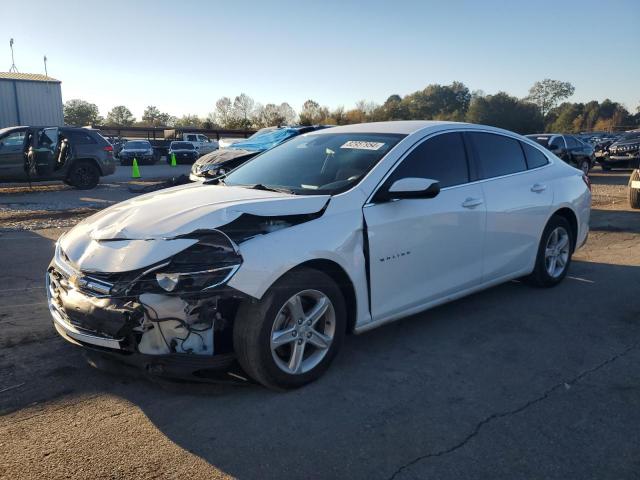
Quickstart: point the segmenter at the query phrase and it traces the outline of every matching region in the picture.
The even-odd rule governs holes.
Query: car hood
[[[613,143],[612,146],[622,146],[639,144],[640,142],[640,137],[636,137],[636,138],[624,140],[620,140]]]
[[[228,148],[230,149],[217,150],[201,157],[194,165],[200,166],[214,164],[221,164],[234,159],[246,156],[255,156],[258,152],[241,149],[236,149]]]
[[[192,233],[200,230],[211,230],[228,224],[243,214],[268,217],[272,216],[297,215],[316,213],[323,209],[329,199],[329,195],[303,196],[238,187],[195,184],[188,184],[140,196],[105,209],[84,220],[62,237],[59,245],[70,260],[82,271],[117,272],[136,270],[170,257],[196,243],[197,239],[187,237]]]

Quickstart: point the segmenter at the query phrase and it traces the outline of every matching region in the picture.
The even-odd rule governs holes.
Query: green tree
[[[135,120],[132,113],[125,105],[119,105],[112,108],[108,113],[106,119],[106,125],[123,126],[129,126],[134,124]]]
[[[572,83],[549,79],[545,79],[534,83],[530,90],[527,100],[537,105],[543,117],[562,100],[567,98],[574,94],[575,88]]]
[[[406,96],[401,100],[409,119],[463,120],[468,109],[471,99],[471,94],[466,86],[460,82],[454,82],[450,85],[431,84],[421,91],[415,92]]]
[[[102,123],[103,119],[99,114],[98,106],[83,100],[77,99],[73,99],[65,102],[63,109],[64,119],[65,125],[85,126],[92,125],[98,125]]]
[[[174,126],[177,119],[173,116],[167,113],[162,112],[155,106],[151,105],[146,107],[143,113],[142,120],[141,124],[152,127],[170,126]]]
[[[496,94],[477,98],[472,102],[466,115],[466,119],[470,122],[498,127],[514,131],[522,134],[540,132],[543,128],[543,122],[542,117],[536,105],[532,103],[520,100],[504,92],[500,92]]]
[[[177,119],[174,124],[175,127],[183,127],[202,128],[203,121],[196,115],[184,115]]]

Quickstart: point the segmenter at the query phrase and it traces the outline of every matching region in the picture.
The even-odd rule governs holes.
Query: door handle
[[[536,183],[531,187],[531,191],[536,193],[540,193],[546,190],[547,189],[546,185]]]
[[[472,197],[468,198],[462,203],[462,207],[472,209],[478,206],[483,204],[483,200],[479,198],[470,198]]]

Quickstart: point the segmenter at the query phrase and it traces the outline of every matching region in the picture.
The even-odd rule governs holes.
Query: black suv
[[[548,134],[537,134],[527,135],[527,137],[543,146],[567,163],[583,171],[583,173],[588,174],[595,160],[594,147],[580,140],[576,137],[572,135],[550,133]]]
[[[34,127],[21,126],[0,129],[0,181],[33,181],[60,180],[79,189],[92,189],[99,183],[100,177],[114,173],[116,167],[112,145],[97,132],[89,129],[72,127]]]
[[[640,130],[636,130],[627,132],[609,146],[607,155],[601,158],[600,161],[603,170],[608,170],[614,167],[629,168],[640,168]]]

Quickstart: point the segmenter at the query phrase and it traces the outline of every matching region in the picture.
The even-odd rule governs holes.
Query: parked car
[[[296,136],[328,127],[318,125],[314,126],[280,127],[271,127],[260,130],[247,139],[237,142],[215,152],[203,156],[193,165],[190,175],[191,181],[203,181],[223,175],[246,162],[260,153],[270,149]]]
[[[246,139],[241,137],[240,138],[228,137],[224,137],[226,138],[221,138],[218,142],[219,149],[222,149],[227,148],[232,145],[238,142],[243,141]]]
[[[230,146],[238,142],[241,142],[247,140],[246,138],[232,137],[226,137],[220,139],[218,143],[220,149],[228,148]],[[258,130],[247,138],[250,139],[268,132],[270,132],[282,127],[278,126],[268,127],[262,128]]]
[[[527,135],[527,137],[544,147],[569,164],[583,171],[583,173],[588,174],[595,160],[595,152],[593,147],[572,135],[556,134],[537,134]]]
[[[147,140],[131,140],[126,142],[119,153],[118,157],[122,165],[131,165],[136,158],[138,165],[147,164],[155,164],[157,160],[151,143]]]
[[[588,177],[529,139],[501,129],[452,122],[406,121],[350,125],[306,133],[267,151],[227,175],[222,183],[191,183],[114,205],[84,220],[59,239],[46,278],[50,309],[56,330],[71,342],[141,367],[154,374],[185,375],[204,370],[229,368],[235,359],[251,378],[275,390],[298,387],[319,378],[339,351],[346,333],[361,333],[381,325],[510,280],[525,277],[532,284],[552,288],[566,277],[574,250],[584,245],[588,235],[591,196]]]
[[[179,141],[171,142],[170,147],[168,153],[167,163],[171,163],[171,156],[175,155],[177,163],[191,163],[195,162],[198,158],[198,151],[192,143],[188,142]]]
[[[608,151],[608,155],[604,156],[600,161],[601,165],[604,170],[608,170],[612,168],[636,168],[640,167],[640,130],[627,132],[609,146]]]
[[[114,173],[116,167],[112,145],[96,131],[84,128],[20,126],[0,129],[0,181],[30,181],[60,180],[79,189],[92,189],[99,183],[100,177]]]
[[[201,156],[216,150],[219,148],[217,141],[209,139],[206,135],[202,134],[190,133],[183,133],[182,136],[183,141],[186,141],[192,143]]]

